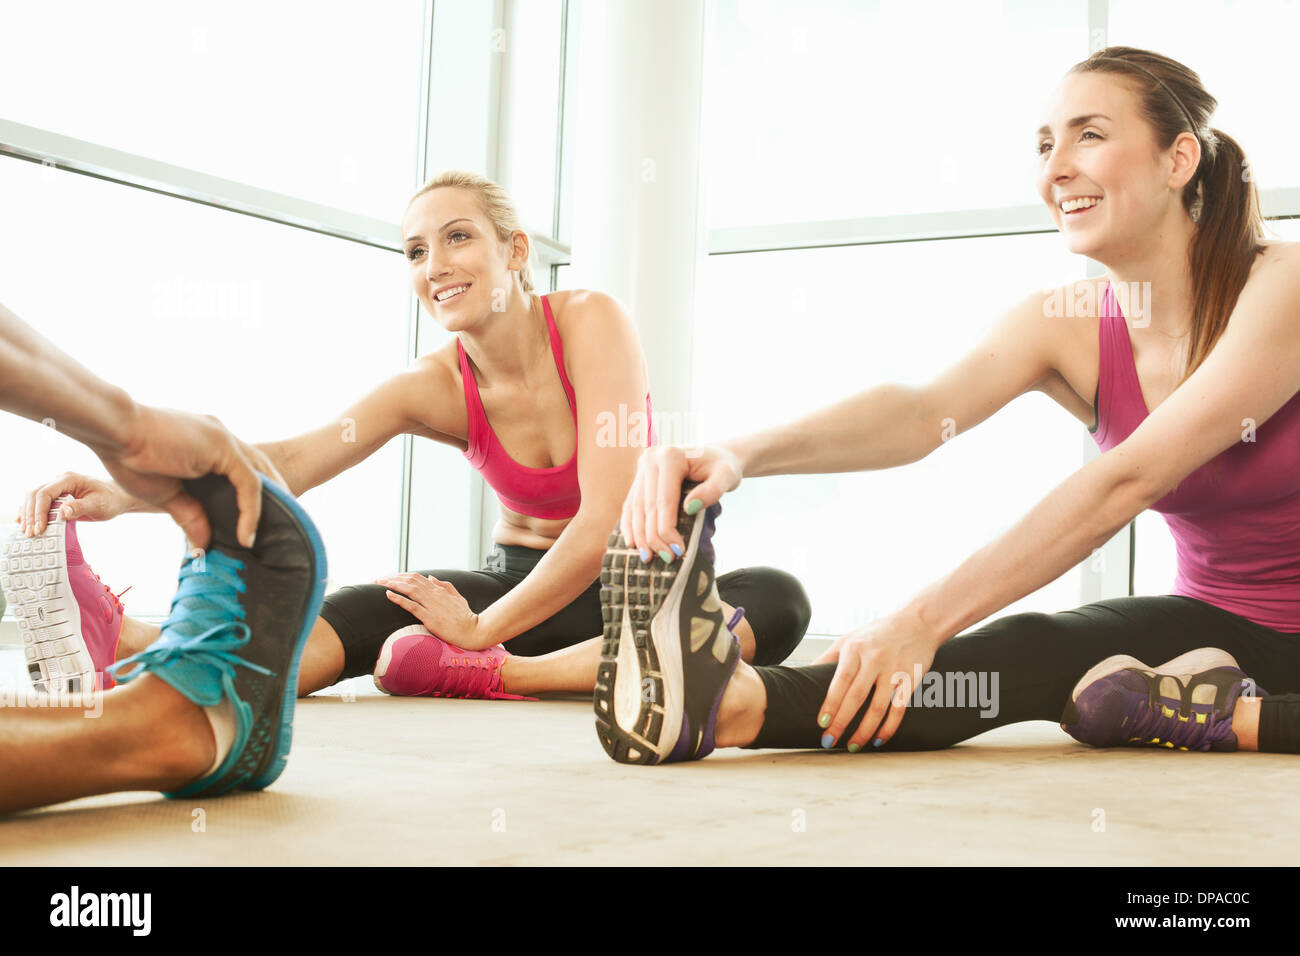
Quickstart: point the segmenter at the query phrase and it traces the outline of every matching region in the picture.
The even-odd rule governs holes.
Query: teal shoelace
[[[239,598],[247,589],[242,577],[243,563],[221,552],[211,552],[194,558],[183,566],[168,618],[162,624],[160,637],[145,650],[111,666],[108,671],[119,683],[126,683],[143,673],[178,662],[186,664],[190,676],[209,678],[185,681],[192,700],[203,706],[215,706],[223,698],[222,690],[233,696],[235,669],[241,666],[272,677],[273,672],[234,653],[249,642],[252,633],[244,620],[245,612]]]

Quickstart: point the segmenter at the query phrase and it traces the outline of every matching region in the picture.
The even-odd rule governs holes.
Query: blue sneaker
[[[623,763],[647,764],[700,759],[712,752],[717,713],[725,689],[740,659],[740,646],[732,631],[744,610],[738,607],[730,623],[725,620],[715,582],[712,537],[720,505],[716,504],[692,517],[679,508],[677,528],[687,546],[682,558],[668,565],[656,558],[646,565],[617,531],[610,537],[601,572],[604,633],[594,696],[597,735],[610,758]],[[683,486],[683,499],[694,483]]]
[[[253,550],[242,548],[235,535],[238,510],[233,487],[224,476],[212,475],[183,484],[204,508],[213,530],[209,549],[184,562],[170,613],[158,638],[149,648],[109,668],[116,680],[124,684],[144,673],[154,673],[200,707],[213,707],[228,699],[233,708],[236,723],[233,741],[226,758],[214,771],[167,797],[214,796],[237,788],[260,790],[278,778],[288,761],[301,655],[322,603],[327,569],[323,544],[311,519],[289,493],[263,476],[261,514]]]

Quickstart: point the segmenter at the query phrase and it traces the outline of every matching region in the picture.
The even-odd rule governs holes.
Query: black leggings
[[[756,641],[755,664],[775,665],[786,659],[804,636],[810,617],[810,604],[802,586],[793,576],[771,567],[744,568],[716,578],[721,599],[733,607],[743,607]],[[383,642],[395,631],[421,622],[388,599],[383,586],[369,584],[342,588],[325,597],[320,616],[337,632],[345,651],[345,663],[340,679],[369,674],[374,670]],[[419,572],[451,583],[475,613],[480,613],[521,582],[547,552],[524,547],[497,545],[480,571],[440,570]],[[600,635],[603,627],[597,579],[576,600],[540,624],[508,640],[507,647],[512,654],[536,657]]]
[[[1259,750],[1300,754],[1300,633],[1280,632],[1191,597],[1169,595],[1114,598],[1059,613],[1020,613],[998,619],[940,645],[930,669],[937,677],[923,677],[920,700],[942,701],[942,706],[918,706],[916,692],[911,696],[898,729],[881,750],[928,750],[944,748],[997,727],[1030,719],[1059,722],[1074,686],[1088,669],[1111,655],[1128,654],[1153,667],[1200,646],[1227,650],[1267,696],[1260,701]],[[817,748],[824,732],[818,725],[819,712],[836,669],[835,663],[796,668],[757,667],[768,696],[763,728],[750,747]],[[844,747],[865,715],[865,703],[835,745]],[[958,693],[940,696],[938,676]]]

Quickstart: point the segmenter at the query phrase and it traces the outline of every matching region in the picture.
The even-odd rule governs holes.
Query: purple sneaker
[[[725,621],[714,578],[712,536],[720,505],[716,504],[691,517],[679,510],[678,529],[687,545],[683,558],[668,565],[657,559],[646,565],[617,531],[610,538],[601,573],[601,594],[604,635],[594,697],[597,733],[606,752],[616,761],[640,765],[704,758],[714,749],[714,733],[719,703],[740,658],[740,644],[731,632],[743,610],[738,608],[730,624]],[[694,484],[683,485],[683,498]]]
[[[1172,749],[1206,751],[1236,751],[1238,742],[1231,723],[1235,703],[1241,695],[1268,696],[1264,691],[1256,688],[1231,655],[1217,648],[1199,648],[1153,668],[1130,656],[1112,656],[1090,669],[1076,685],[1062,717],[1062,728],[1078,741],[1101,747],[1129,745],[1161,746]]]

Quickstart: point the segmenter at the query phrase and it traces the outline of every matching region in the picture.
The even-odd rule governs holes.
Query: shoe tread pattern
[[[651,623],[685,565],[683,558],[666,565],[656,557],[645,565],[636,550],[630,547],[617,529],[608,539],[606,553],[602,561],[600,598],[602,607],[603,629],[601,656],[593,699],[598,737],[607,754],[619,763],[654,764],[660,760],[655,748],[663,731],[664,678],[650,633]],[[642,679],[639,713],[632,728],[621,727],[615,715],[614,702],[618,660],[623,633],[622,623],[625,609],[628,615]],[[677,531],[688,542],[695,522],[704,515],[689,516],[679,509]]]
[[[78,629],[74,624],[68,602],[74,600],[67,578],[67,563],[63,541],[65,522],[59,509],[65,499],[60,497],[52,503],[45,530],[39,535],[29,538],[18,532],[0,544],[0,584],[12,609],[22,642],[24,662],[36,691],[50,694],[89,691],[96,686],[93,664]]]

